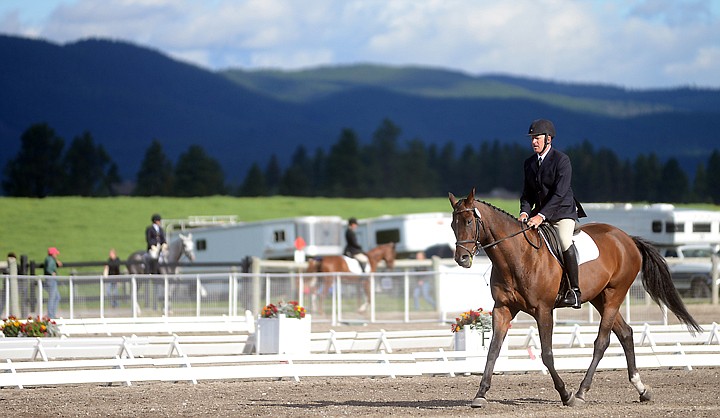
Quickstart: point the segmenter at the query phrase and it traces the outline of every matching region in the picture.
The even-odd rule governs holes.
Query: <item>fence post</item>
[[[712,290],[712,305],[718,305],[719,301],[719,296],[718,291],[720,286],[718,282],[720,279],[719,268],[720,270],[720,256],[717,254],[713,254],[711,257],[712,270],[711,271],[712,282],[711,286]]]
[[[10,254],[8,258],[9,286],[9,296],[10,300],[7,306],[7,316],[14,315],[17,317],[22,317],[22,314],[20,310],[20,304],[18,282],[18,269],[17,260],[14,254]]]
[[[444,323],[446,318],[445,317],[445,313],[441,307],[440,290],[441,273],[440,272],[441,261],[440,257],[436,256],[432,256],[432,266],[434,285],[433,287],[436,304],[436,310],[439,315],[439,322]]]
[[[252,279],[253,290],[252,301],[252,312],[256,315],[260,313],[261,307],[261,290],[260,281],[261,265],[259,257],[252,257],[251,270],[253,274]]]

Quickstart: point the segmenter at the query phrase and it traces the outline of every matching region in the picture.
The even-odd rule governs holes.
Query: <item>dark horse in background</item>
[[[158,248],[153,251],[148,252],[140,250],[133,253],[127,258],[127,267],[130,274],[140,275],[149,274],[160,274],[164,275],[177,273],[177,264],[184,255],[190,262],[195,261],[194,246],[194,242],[192,238],[192,234],[179,234],[177,239],[171,241],[168,245],[163,248]],[[145,307],[149,307],[149,280],[142,279],[146,287],[145,294]],[[156,283],[156,295],[162,295],[160,291],[165,286]],[[169,295],[173,295],[174,284],[169,284]],[[151,266],[156,266],[153,272]]]
[[[674,286],[665,261],[655,248],[638,237],[631,237],[621,230],[610,225],[598,223],[585,224],[580,228],[591,237],[599,249],[599,257],[580,265],[579,270],[580,285],[583,301],[589,301],[597,310],[601,317],[591,363],[576,393],[569,392],[555,369],[552,348],[553,318],[552,313],[560,287],[563,268],[545,244],[540,231],[526,227],[513,216],[487,203],[474,200],[474,189],[465,199],[458,199],[450,192],[449,199],[453,209],[452,227],[456,237],[455,261],[462,267],[469,268],[477,251],[484,249],[492,264],[490,284],[495,305],[492,312],[493,332],[486,363],[479,389],[471,405],[475,407],[487,406],[486,393],[490,388],[494,366],[512,319],[521,311],[531,315],[537,322],[541,345],[542,360],[549,373],[564,405],[576,406],[583,405],[586,393],[590,388],[595,371],[610,342],[610,331],[614,332],[623,348],[627,364],[628,376],[643,401],[651,400],[650,388],[642,383],[636,364],[632,330],[619,311],[627,292],[640,271],[644,288],[656,303],[666,305],[691,332],[703,332],[701,328],[688,312]]]
[[[357,260],[341,255],[334,255],[310,259],[308,262],[307,273],[332,273],[336,272],[349,273],[354,272],[347,263],[358,263]],[[393,269],[396,255],[395,243],[387,243],[378,246],[366,252],[369,260],[369,271],[375,273],[377,269],[379,262],[384,260],[388,269]],[[323,308],[324,300],[333,284],[335,276],[330,274],[326,274],[322,276],[314,279],[314,287],[313,296],[320,295],[319,308],[318,312],[323,313]],[[362,284],[364,292],[365,300],[359,308],[358,312],[364,312],[367,308],[369,304],[371,293],[370,282],[369,278],[362,276],[355,276],[343,275],[342,278],[345,282],[358,283]],[[322,289],[318,290],[321,281]]]

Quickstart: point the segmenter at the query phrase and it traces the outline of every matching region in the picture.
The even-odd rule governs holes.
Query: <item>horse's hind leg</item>
[[[649,386],[645,386],[642,382],[636,364],[636,359],[634,349],[633,333],[632,328],[623,320],[625,319],[618,313],[613,326],[613,330],[623,348],[626,359],[629,380],[639,393],[641,402],[647,401],[651,400],[652,394]]]
[[[623,348],[626,359],[629,379],[640,395],[640,401],[649,401],[651,397],[650,387],[646,386],[642,383],[636,363],[632,328],[627,324],[620,313],[614,310],[613,319],[611,329],[618,339]],[[576,394],[576,398],[584,399],[585,393],[590,390],[592,380],[598,364],[609,345],[609,331],[605,331],[604,326],[607,320],[609,320],[608,310],[603,310],[602,305],[597,305],[593,302],[600,313],[602,317],[600,328],[595,344],[593,359],[579,388]]]

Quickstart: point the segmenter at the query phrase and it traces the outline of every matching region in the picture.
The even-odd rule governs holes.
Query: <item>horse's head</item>
[[[473,188],[469,195],[464,199],[458,199],[451,193],[449,193],[449,199],[453,208],[452,228],[456,238],[455,260],[458,265],[465,268],[471,267],[474,255],[478,248],[480,231],[482,223],[482,217],[480,212],[475,204],[475,189]],[[472,244],[470,247],[466,244]]]
[[[182,254],[186,256],[191,262],[195,260],[194,247],[194,242],[192,238],[192,234],[190,233],[186,235],[178,234],[182,242]]]

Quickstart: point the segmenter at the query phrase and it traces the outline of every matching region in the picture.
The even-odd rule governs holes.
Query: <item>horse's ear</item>
[[[471,191],[468,195],[466,199],[466,202],[470,203],[474,202],[475,198],[475,188],[473,187]]]
[[[454,195],[454,194],[450,192],[448,193],[449,199],[453,208],[456,206],[458,200],[457,199]]]

